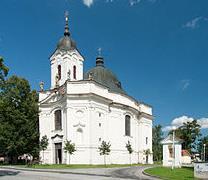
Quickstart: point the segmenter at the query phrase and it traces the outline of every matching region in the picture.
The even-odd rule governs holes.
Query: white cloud
[[[133,6],[141,2],[141,0],[129,0],[130,7],[131,6]]]
[[[162,128],[162,131],[166,132],[167,131],[171,131],[173,127],[171,126],[166,126]]]
[[[186,79],[188,80],[181,80],[182,88],[183,91],[187,89],[190,85],[190,80]]]
[[[193,117],[183,116],[173,119],[170,126],[165,126],[163,129],[163,131],[169,131],[175,126],[177,128],[183,125],[183,123],[185,123],[193,121],[194,119]],[[208,118],[199,118],[201,119],[197,119],[198,124],[201,126],[201,129],[205,129],[208,128]]]
[[[206,21],[208,21],[208,18],[200,16],[198,17],[197,17],[189,21],[182,26],[186,28],[194,29],[199,27],[201,22]]]
[[[205,129],[208,128],[208,118],[202,118],[198,120],[198,122],[201,126],[201,127]]]
[[[90,7],[94,2],[94,0],[83,0],[83,2],[86,6]]]
[[[155,0],[125,0],[130,4],[128,5],[133,6],[143,1],[152,2],[153,3],[157,1]],[[83,4],[87,6],[87,7],[91,7],[94,3],[95,1],[99,1],[97,0],[82,0]],[[115,1],[116,0],[105,0],[105,2],[107,3],[111,3]],[[120,1],[118,0],[117,0],[118,2]],[[100,1],[102,1],[100,0],[98,0]],[[104,0],[102,0],[103,2]]]

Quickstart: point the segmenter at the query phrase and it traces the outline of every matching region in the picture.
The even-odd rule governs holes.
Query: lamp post
[[[174,125],[172,128],[173,133],[172,138],[173,138],[172,141],[172,146],[173,154],[172,167],[172,171],[174,169],[175,163],[175,132],[176,128]]]
[[[204,148],[204,161],[206,161],[206,157],[205,154],[206,156],[205,152],[206,144],[203,144]]]

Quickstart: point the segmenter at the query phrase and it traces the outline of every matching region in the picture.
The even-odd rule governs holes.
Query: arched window
[[[62,79],[61,78],[61,65],[58,65],[58,80]]]
[[[125,117],[125,134],[126,136],[130,136],[130,128],[131,130],[130,125],[130,117],[131,116],[127,115]]]
[[[76,66],[73,66],[73,78],[76,79]]]
[[[62,128],[62,121],[61,110],[56,110],[55,113],[55,130],[61,130]]]

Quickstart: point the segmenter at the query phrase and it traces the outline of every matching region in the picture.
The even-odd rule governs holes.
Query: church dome
[[[66,37],[66,35],[60,39],[57,45],[57,49],[61,50],[65,50],[66,51],[76,49],[76,43],[70,38],[71,37],[67,35]]]
[[[66,15],[65,20],[65,26],[64,37],[62,37],[59,41],[57,45],[57,49],[60,50],[69,51],[67,50],[72,50],[76,49],[76,44],[71,38],[68,25],[68,16],[66,13],[65,17]]]
[[[84,79],[91,79],[109,88],[110,91],[120,93],[125,94],[125,92],[122,88],[121,83],[116,76],[112,71],[104,67],[104,62],[102,57],[97,57],[96,60],[96,66],[84,74]]]

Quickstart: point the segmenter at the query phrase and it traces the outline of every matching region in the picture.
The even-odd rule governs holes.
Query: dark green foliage
[[[130,142],[129,140],[126,144],[126,147],[130,155],[131,154],[133,153],[133,150]]]
[[[65,152],[68,152],[69,154],[69,165],[70,163],[70,156],[76,151],[75,146],[75,144],[71,142],[71,140],[68,141],[68,139],[65,143],[65,147],[64,148]]]
[[[182,147],[182,149],[189,150],[187,151],[191,152],[196,149],[197,145],[197,139],[201,136],[200,129],[201,126],[197,123],[197,120],[193,120],[193,121],[185,123],[183,123],[183,126],[179,127],[175,132],[177,137],[178,137],[183,140]],[[171,133],[172,135],[172,131],[168,133]]]
[[[19,155],[26,154],[30,154],[35,157],[39,155],[39,143],[38,120],[38,96],[36,91],[31,91],[30,86],[27,80],[20,78],[16,76],[12,76],[4,81],[4,85],[0,87],[0,146],[0,154],[8,157],[10,161],[15,163]]]
[[[161,142],[163,138],[162,126],[161,125],[157,125],[153,127],[152,132],[152,142],[153,156],[153,160],[156,161],[161,161],[162,159],[162,146]]]
[[[44,136],[42,136],[40,143],[40,151],[45,151],[47,148],[49,143],[48,142],[49,140],[45,134]]]
[[[4,65],[4,61],[2,57],[0,55],[0,86],[2,84],[5,79],[5,78],[7,75],[9,70],[8,67]]]
[[[68,141],[68,139],[65,143],[65,147],[64,148],[65,152],[67,152],[71,155],[76,151],[75,146],[75,144],[71,142],[71,140]]]
[[[205,145],[205,160],[208,161],[208,135],[206,136],[205,136],[199,139],[197,146],[198,153],[200,154],[202,160],[204,160],[204,143]]]
[[[150,149],[146,149],[148,150],[144,150],[144,153],[147,157],[150,153],[151,155],[151,153]]]
[[[98,148],[100,152],[100,155],[109,155],[109,154],[111,150],[110,149],[111,145],[109,141],[108,144],[106,141],[102,141],[100,148],[99,146]]]

